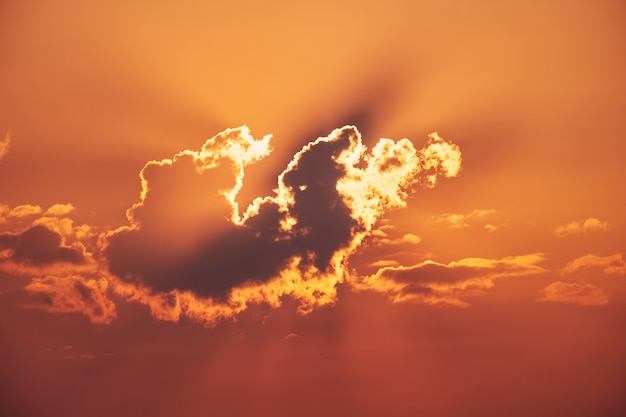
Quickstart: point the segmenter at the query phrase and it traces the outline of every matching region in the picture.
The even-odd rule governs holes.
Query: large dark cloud
[[[143,235],[146,224],[140,229],[124,231],[113,236],[105,252],[109,262],[109,268],[112,273],[124,279],[147,286],[158,292],[166,292],[174,289],[189,290],[199,295],[222,298],[233,287],[249,281],[263,281],[273,277],[289,258],[285,256],[291,248],[285,238],[276,240],[281,233],[278,230],[280,215],[275,207],[266,203],[251,226],[247,224],[243,226],[229,225],[219,235],[204,239],[194,247],[183,253],[171,253],[167,251],[167,242],[161,242],[157,245],[146,241]]]
[[[357,225],[343,199],[337,190],[337,181],[346,174],[335,160],[343,150],[347,149],[353,141],[357,141],[355,130],[349,128],[341,131],[334,141],[317,143],[301,155],[298,165],[284,174],[283,183],[295,193],[291,214],[297,219],[296,236],[293,243],[299,254],[305,252],[314,254],[314,265],[320,270],[325,270],[333,254],[348,243],[351,239]]]
[[[120,230],[110,237],[105,253],[111,272],[124,280],[144,285],[157,292],[166,292],[174,289],[191,291],[197,295],[222,299],[227,296],[232,288],[247,283],[263,283],[277,276],[295,256],[300,258],[300,267],[304,269],[312,266],[324,273],[329,267],[334,254],[349,245],[358,226],[337,188],[337,182],[346,174],[336,158],[360,138],[355,128],[347,127],[329,139],[320,140],[306,146],[283,173],[278,185],[293,198],[286,206],[269,197],[258,205],[258,212],[247,217],[239,226],[226,217],[227,210],[212,211],[212,215],[199,215],[197,222],[203,230],[195,230],[194,244],[180,249],[166,240],[172,233],[172,224],[179,225],[184,219],[168,219],[158,215],[144,216],[135,227]],[[139,212],[158,212],[155,202],[166,201],[168,194],[176,196],[177,204],[193,204],[193,201],[182,201],[178,185],[161,182],[159,190],[147,176],[148,190]],[[227,183],[222,176],[235,174],[221,168],[231,164],[226,157],[218,161],[220,171],[208,170],[200,174],[188,169],[188,177],[179,177],[179,181],[198,181],[197,176],[206,176],[209,183],[213,175],[221,175],[220,182]],[[201,196],[225,203],[222,195],[214,187],[212,196]],[[175,163],[192,164],[193,160],[179,159]],[[291,221],[292,227],[284,226]],[[172,169],[170,164],[164,169]]]
[[[81,264],[85,262],[85,257],[83,252],[75,248],[63,246],[62,236],[42,225],[36,225],[20,233],[6,233],[0,234],[0,249],[5,255],[0,258],[0,262],[13,261],[19,263],[37,266],[42,266],[59,262],[77,264]]]
[[[458,147],[431,133],[425,148],[418,151],[408,139],[381,139],[369,150],[355,126],[345,126],[309,143],[296,153],[278,177],[273,193],[255,199],[245,207],[240,207],[238,197],[244,185],[245,168],[270,154],[269,135],[257,141],[246,127],[226,130],[206,141],[199,151],[183,150],[170,158],[146,163],[140,173],[141,189],[139,200],[127,210],[128,225],[99,234],[96,229],[86,225],[74,226],[72,219],[60,218],[74,209],[70,204],[55,204],[31,224],[32,215],[43,213],[39,206],[24,205],[11,209],[2,205],[3,221],[19,219],[32,225],[17,232],[0,234],[0,269],[30,275],[32,280],[23,288],[31,297],[27,305],[56,313],[81,312],[97,323],[109,323],[115,316],[115,307],[107,295],[110,290],[122,297],[148,305],[154,318],[175,321],[183,315],[213,327],[219,320],[233,318],[252,304],[267,303],[273,307],[279,306],[286,295],[298,301],[298,312],[305,313],[336,301],[338,284],[354,278],[349,259],[386,210],[405,207],[408,189],[417,182],[430,187],[434,185],[436,175],[453,176],[459,172],[461,159]]]

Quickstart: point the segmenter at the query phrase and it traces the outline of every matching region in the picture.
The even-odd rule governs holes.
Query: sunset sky
[[[0,415],[10,417],[201,416],[521,416],[616,417],[626,415],[626,47],[626,3],[620,0],[488,1],[103,1],[2,1],[0,15]]]

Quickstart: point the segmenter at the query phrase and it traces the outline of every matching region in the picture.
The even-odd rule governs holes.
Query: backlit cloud
[[[603,291],[594,285],[586,283],[575,283],[556,281],[545,287],[543,291],[544,296],[536,301],[545,302],[575,303],[582,305],[597,305],[599,306],[608,304],[608,297]]]
[[[505,277],[521,276],[540,273],[546,271],[538,265],[544,258],[542,254],[532,254],[523,256],[510,257],[497,260],[478,258],[468,258],[446,264],[430,261],[411,266],[386,266],[379,269],[376,273],[365,278],[357,284],[357,288],[379,292],[387,294],[395,302],[408,301],[432,305],[452,305],[465,307],[469,305],[463,298],[474,295],[482,294],[494,286],[494,280]]]
[[[561,225],[556,228],[553,232],[559,237],[563,237],[576,234],[593,231],[604,231],[608,230],[609,226],[607,222],[600,221],[599,219],[593,217],[589,217],[583,221],[576,221]]]
[[[299,311],[305,313],[318,306],[335,303],[337,283],[349,276],[348,259],[385,211],[406,206],[407,190],[413,185],[434,186],[438,175],[455,176],[460,170],[461,158],[459,148],[432,134],[424,148],[417,151],[409,140],[382,139],[369,150],[364,146],[357,128],[346,126],[308,144],[299,151],[280,175],[273,195],[256,198],[244,211],[239,208],[237,196],[243,184],[245,167],[269,154],[269,136],[256,141],[246,128],[229,129],[208,140],[200,151],[182,151],[170,159],[148,162],[141,172],[142,190],[139,202],[128,210],[129,225],[109,233],[104,251],[117,293],[148,305],[156,318],[175,320],[184,315],[211,325],[219,319],[233,317],[252,303],[264,302],[277,307],[282,296],[289,295],[300,302]],[[402,237],[404,243],[416,244],[420,239],[415,235],[407,234]]]

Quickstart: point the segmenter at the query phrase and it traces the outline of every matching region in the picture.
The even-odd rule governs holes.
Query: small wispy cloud
[[[594,254],[588,254],[575,259],[571,262],[567,263],[565,267],[561,269],[561,273],[572,273],[582,269],[600,269],[607,274],[626,274],[626,263],[621,254],[617,253],[607,256],[601,256]]]
[[[3,139],[0,140],[0,162],[7,153],[8,153],[10,145],[11,139],[11,135],[10,131],[8,131]]]
[[[288,334],[282,339],[286,341],[292,340],[296,340],[304,338],[303,337],[303,336],[297,333],[292,332]]]
[[[401,236],[397,237],[392,237],[387,230],[394,229],[388,225],[384,225],[375,229],[370,232],[369,239],[370,244],[377,246],[384,245],[414,245],[419,244],[422,240],[420,237],[412,233],[406,233]]]
[[[559,237],[563,237],[588,232],[603,231],[607,231],[609,228],[609,224],[605,222],[593,217],[588,218],[580,221],[574,221],[563,225],[559,225],[553,232]]]
[[[541,302],[573,303],[586,306],[600,306],[608,304],[608,297],[601,289],[592,284],[586,283],[577,283],[557,281],[550,284],[543,289],[544,296],[536,301]]]
[[[494,286],[494,281],[500,278],[522,276],[546,272],[539,264],[545,259],[543,254],[537,253],[528,255],[509,257],[500,259],[468,258],[446,264],[431,261],[427,261],[411,266],[383,266],[374,274],[366,277],[356,285],[357,288],[386,294],[395,302],[412,302],[430,305],[449,305],[463,307],[470,306],[463,298],[470,296],[482,294]]]
[[[483,220],[496,211],[492,209],[476,209],[471,212],[462,214],[460,213],[446,213],[433,216],[432,221],[436,223],[441,223],[452,228],[466,228],[480,220]],[[497,226],[488,223],[485,228],[490,231],[496,230]]]

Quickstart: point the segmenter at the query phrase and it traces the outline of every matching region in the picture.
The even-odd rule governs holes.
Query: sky
[[[345,416],[622,416],[626,410],[626,226],[623,199],[626,176],[626,79],[626,4],[621,1],[280,1],[85,2],[33,0],[0,4],[0,384],[0,414],[10,416]]]

